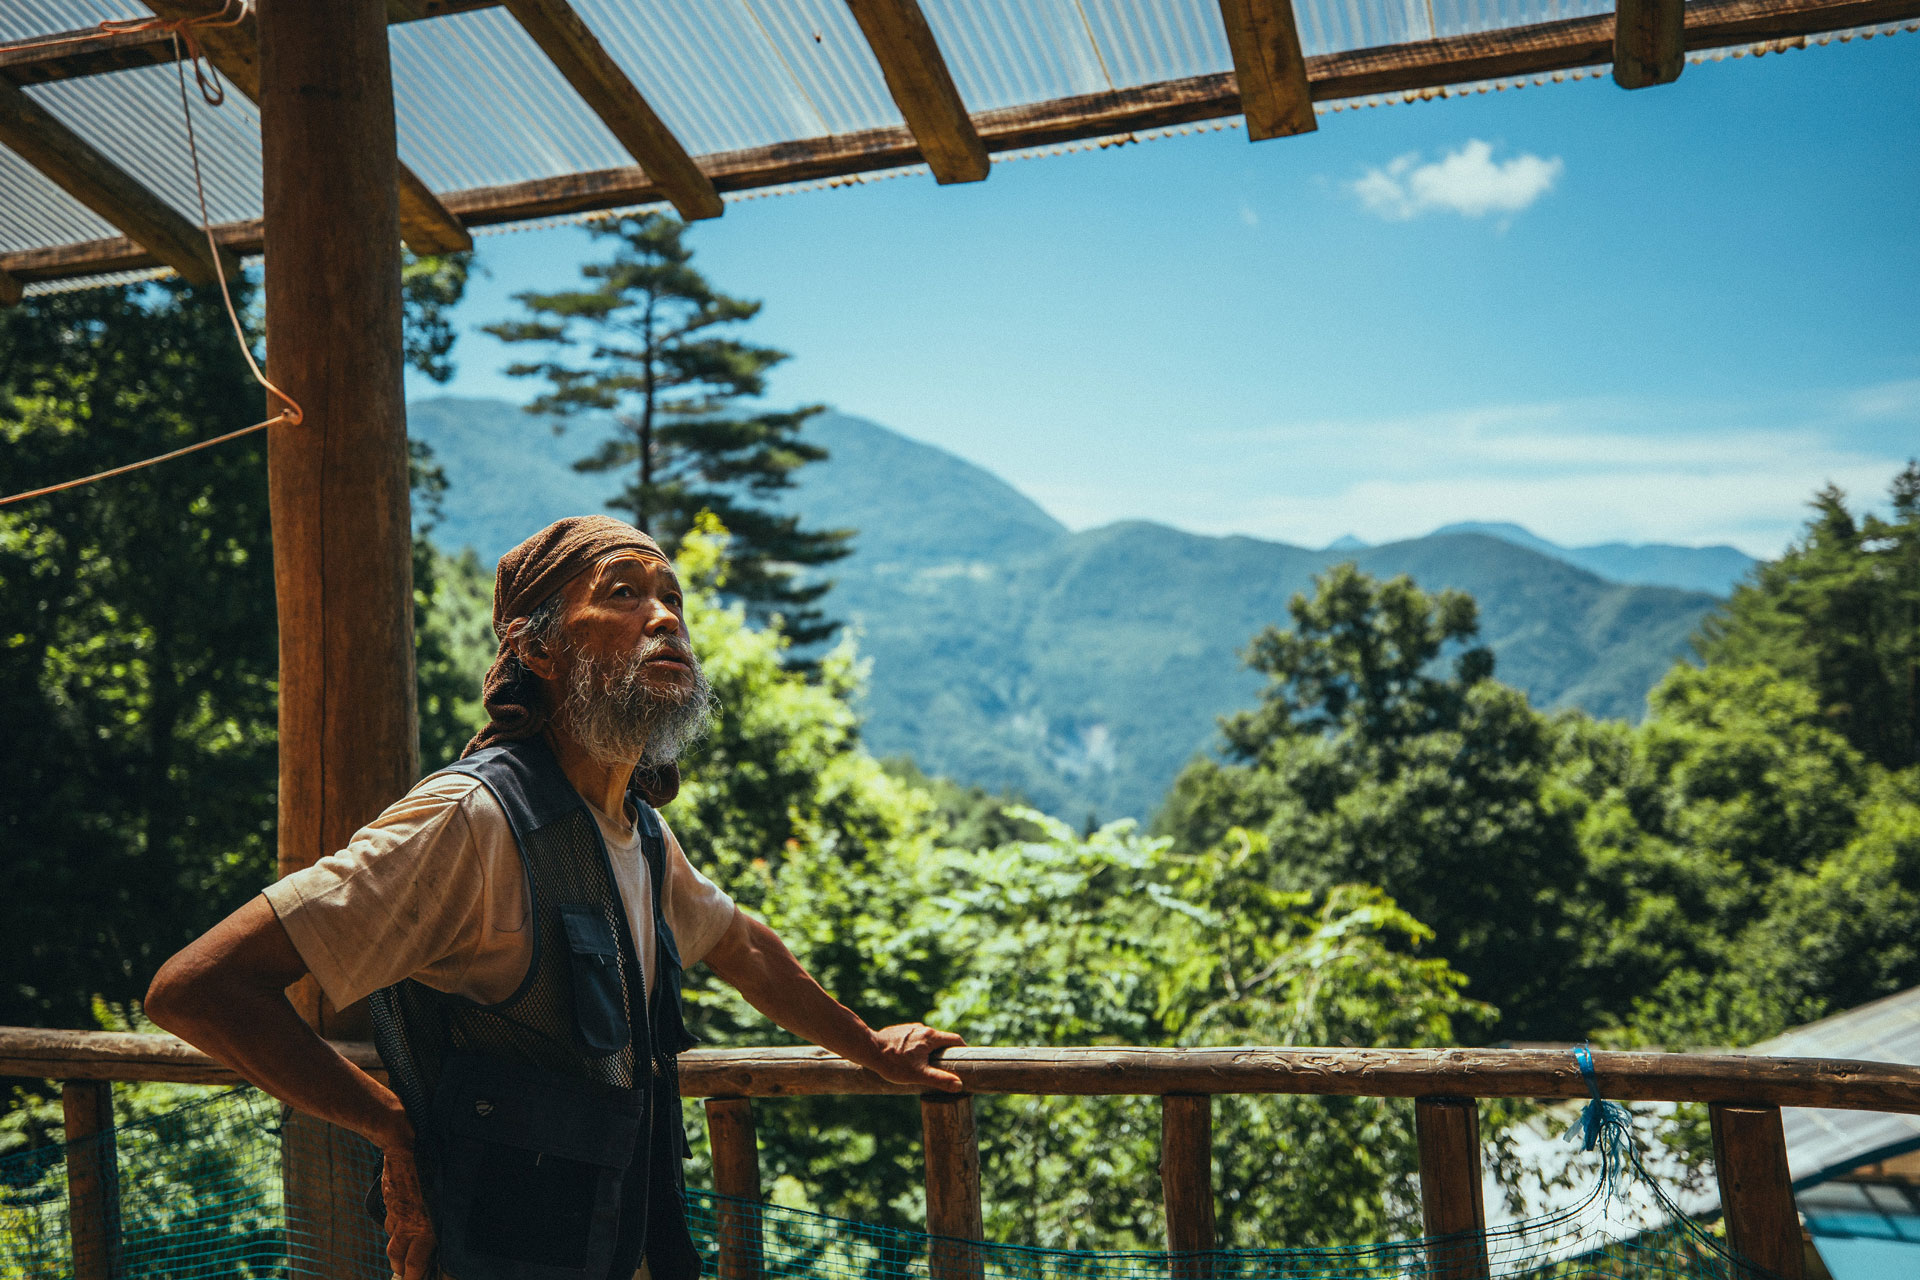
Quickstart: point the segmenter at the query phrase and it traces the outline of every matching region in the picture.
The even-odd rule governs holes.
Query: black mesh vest
[[[655,987],[647,1009],[642,967],[597,823],[542,738],[484,749],[446,769],[479,778],[503,807],[516,839],[525,876],[533,956],[520,986],[504,1000],[488,1006],[407,979],[370,996],[376,1046],[420,1139],[421,1165],[438,1234],[447,1242],[451,1215],[466,1215],[483,1232],[520,1214],[522,1235],[564,1237],[567,1224],[600,1231],[600,1249],[563,1260],[576,1268],[553,1270],[538,1238],[480,1241],[505,1259],[497,1265],[469,1260],[454,1280],[630,1279],[643,1255],[655,1280],[697,1280],[702,1266],[686,1226],[682,1159],[688,1151],[680,1114],[676,1054],[692,1043],[681,1018],[681,963],[664,913],[665,845],[657,815],[632,793],[652,885]],[[449,1165],[473,1160],[468,1132],[496,1138],[504,1124],[512,1129],[458,1209],[451,1202]],[[594,1218],[590,1162],[571,1184],[554,1169],[573,1169],[565,1156],[611,1164],[632,1140],[631,1161],[615,1181],[599,1183],[601,1205]],[[448,1100],[477,1073],[492,1080],[484,1099],[461,1093],[449,1138]]]

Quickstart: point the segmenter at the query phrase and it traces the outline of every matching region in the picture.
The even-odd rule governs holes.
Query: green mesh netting
[[[1493,1228],[1480,1240],[1416,1239],[1353,1247],[1232,1249],[1171,1261],[1165,1253],[1047,1250],[1010,1244],[957,1242],[771,1205],[752,1205],[696,1190],[690,1193],[689,1219],[711,1276],[719,1275],[721,1250],[767,1280],[1070,1280],[1463,1280],[1469,1277],[1768,1280],[1768,1273],[1729,1252],[1722,1242],[1686,1216],[1645,1169],[1633,1144],[1625,1112],[1608,1104],[1595,1104],[1590,1134],[1602,1156],[1598,1175],[1577,1202],[1562,1210]],[[253,1089],[229,1090],[117,1128],[118,1276],[178,1279],[316,1276],[342,1280],[380,1280],[388,1275],[382,1234],[357,1209],[358,1194],[375,1177],[376,1152],[356,1138],[299,1117],[284,1120],[281,1106]],[[102,1148],[84,1143],[35,1148],[0,1159],[0,1280],[48,1280],[76,1275],[68,1208],[69,1167],[98,1173]],[[334,1217],[336,1236],[290,1209],[304,1180],[319,1185],[335,1170],[355,1203]],[[97,1248],[98,1233],[82,1231],[83,1248]]]

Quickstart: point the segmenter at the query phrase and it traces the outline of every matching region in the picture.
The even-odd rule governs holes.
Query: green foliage
[[[0,1024],[82,1026],[94,997],[135,1000],[164,959],[273,877],[275,851],[277,635],[263,436],[256,434],[137,473],[0,509],[0,716],[29,742],[0,773],[0,830],[8,853],[9,891],[0,897]],[[84,475],[245,426],[259,418],[265,398],[238,351],[219,292],[171,282],[36,297],[0,313],[0,488],[8,492]],[[426,759],[470,734],[485,649],[485,584],[475,563],[450,561],[417,541],[415,561]],[[415,474],[429,507],[435,494],[430,457],[418,456]],[[443,265],[434,288],[443,307],[452,287]],[[250,284],[235,281],[236,303],[249,315]]]
[[[130,1272],[148,1277],[203,1276],[213,1260],[236,1276],[270,1275],[285,1257],[279,1147],[262,1121],[277,1105],[255,1094],[229,1098],[225,1089],[142,1081],[112,1085],[123,1258]],[[66,1213],[67,1171],[61,1159],[62,1105],[56,1094],[17,1087],[0,1121],[0,1277],[11,1280],[73,1273]],[[91,1020],[100,1030],[150,1033],[158,1029],[138,1015],[95,1001]]]
[[[402,269],[403,333],[403,356],[407,364],[435,381],[444,383],[450,380],[455,369],[450,356],[457,337],[452,322],[452,311],[463,296],[471,269],[472,251],[441,255],[417,256],[409,251],[404,254]]]
[[[1141,838],[1126,821],[1079,839],[1068,826],[1028,809],[1017,815],[1041,830],[1041,838],[981,851],[948,851],[918,919],[955,957],[933,1018],[981,1043],[1052,1045],[1431,1045],[1452,1043],[1456,1022],[1478,1023],[1489,1012],[1460,996],[1464,979],[1443,961],[1410,954],[1431,933],[1375,889],[1342,885],[1322,894],[1276,890],[1260,874],[1267,853],[1260,838],[1241,831],[1197,855],[1175,854],[1169,840]],[[1228,1245],[1343,1244],[1418,1231],[1406,1214],[1416,1162],[1410,1107],[1381,1099],[1217,1098],[1214,1143],[1221,1238]],[[1058,1248],[1159,1248],[1158,1109],[1149,1098],[985,1099],[979,1114],[991,1236]]]
[[[164,958],[272,874],[276,647],[263,437],[258,434],[153,469],[0,509],[0,717],[21,739],[0,779],[9,889],[0,896],[0,1024],[84,1025],[94,996],[133,997]],[[257,421],[264,401],[234,343],[218,292],[171,283],[38,297],[0,314],[0,489],[11,492],[133,461]]]
[[[768,922],[823,985],[878,1026],[924,1017],[942,980],[942,958],[925,939],[901,933],[902,913],[921,896],[915,886],[932,846],[926,799],[887,772],[861,747],[852,702],[861,671],[846,645],[828,655],[810,679],[783,661],[789,641],[777,627],[752,627],[742,606],[719,600],[728,571],[726,530],[706,514],[687,532],[678,561],[694,645],[722,710],[713,734],[685,757],[683,789],[666,816],[697,864],[747,909]],[[767,1106],[761,1129],[764,1170],[781,1198],[871,1220],[904,1220],[900,1206],[914,1204],[920,1182],[917,1111],[910,1098],[797,1099]],[[720,1045],[792,1042],[703,969],[695,969],[686,987],[690,1025],[704,1041]]]
[[[718,332],[755,316],[761,304],[720,293],[692,265],[683,222],[651,212],[595,222],[592,233],[616,242],[611,260],[582,266],[586,289],[516,295],[528,317],[486,327],[504,342],[544,344],[551,358],[512,364],[509,375],[545,378],[549,389],[526,405],[529,412],[561,418],[587,413],[613,413],[622,430],[574,465],[589,473],[630,469],[633,477],[611,503],[673,553],[702,510],[716,514],[730,533],[732,566],[727,592],[761,611],[781,610],[792,642],[803,646],[828,639],[838,627],[813,606],[832,584],[802,581],[798,570],[846,556],[851,530],[803,530],[798,517],[769,507],[766,501],[792,485],[794,470],[827,454],[799,437],[801,426],[821,408],[743,413],[736,402],[763,394],[766,372],[787,355]]]
[[[1232,824],[1264,833],[1263,853],[1246,871],[1278,888],[1323,890],[1344,883],[1377,884],[1434,932],[1436,950],[1470,978],[1472,994],[1500,1009],[1500,1034],[1523,1039],[1575,1038],[1581,1031],[1565,1001],[1565,973],[1576,947],[1563,921],[1581,868],[1571,816],[1548,785],[1554,760],[1554,734],[1521,694],[1490,679],[1491,654],[1470,644],[1478,630],[1473,601],[1460,593],[1426,594],[1404,578],[1379,584],[1349,564],[1323,574],[1314,598],[1294,597],[1292,630],[1267,629],[1252,644],[1247,660],[1268,679],[1259,708],[1222,722],[1231,760],[1197,759],[1178,778],[1158,822],[1180,848],[1194,852],[1218,843]]]
[[[1867,765],[1834,729],[1812,688],[1763,667],[1679,668],[1654,692],[1654,714],[1636,735],[1570,734],[1566,780],[1585,797],[1580,830],[1589,865],[1582,936],[1589,938],[1582,981],[1617,1040],[1685,1047],[1744,1044],[1920,982],[1920,896],[1913,887],[1920,860],[1920,769],[1894,775]]]
[[[1832,724],[1868,759],[1895,770],[1920,764],[1920,461],[1912,461],[1890,485],[1892,519],[1849,511],[1843,492],[1830,484],[1813,497],[1814,515],[1800,539],[1778,560],[1761,565],[1720,612],[1706,621],[1696,642],[1701,657],[1714,666],[1763,664],[1812,686]]]
[[[1282,890],[1247,872],[1266,858],[1262,837],[1239,834],[1192,855],[1116,824],[1081,838],[1052,818],[949,785],[922,789],[917,770],[875,762],[856,737],[859,666],[843,644],[810,682],[783,665],[779,632],[748,627],[741,609],[713,603],[722,565],[720,532],[709,522],[688,538],[680,560],[694,642],[724,709],[716,735],[688,761],[686,786],[668,816],[697,860],[748,909],[765,918],[825,985],[875,1025],[919,1018],[955,1028],[976,1044],[1451,1043],[1456,1022],[1479,1023],[1487,1011],[1460,995],[1461,977],[1440,960],[1415,956],[1427,931],[1376,891],[1346,886],[1321,894]],[[1357,1240],[1398,1224],[1413,1159],[1408,1109],[1376,1100],[1222,1101],[1223,1227],[1234,1238]],[[1046,1244],[1156,1245],[1158,1114],[1145,1100],[994,1101],[981,1107],[990,1226],[1002,1238]],[[874,1221],[913,1225],[922,1215],[918,1118],[911,1099],[801,1099],[760,1104],[763,1161],[777,1201]],[[696,973],[688,994],[695,1028],[711,1043],[761,1043],[782,1038],[709,977]],[[953,839],[955,819],[1009,838],[973,848]]]
[[[454,760],[488,719],[482,701],[482,679],[497,652],[491,623],[492,575],[484,570],[470,547],[456,556],[447,555],[424,535],[413,542],[413,577],[420,762],[423,772]]]

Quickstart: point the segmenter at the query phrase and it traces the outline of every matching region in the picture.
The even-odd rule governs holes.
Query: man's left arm
[[[929,1061],[939,1051],[966,1043],[960,1035],[913,1022],[875,1030],[825,991],[770,928],[743,910],[736,910],[730,926],[703,959],[753,1007],[781,1027],[895,1083],[921,1086],[930,1090],[959,1091],[963,1086],[958,1076]]]

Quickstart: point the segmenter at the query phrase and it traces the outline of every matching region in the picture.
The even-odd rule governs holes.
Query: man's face
[[[593,755],[607,762],[645,760],[650,763],[669,762],[704,731],[711,714],[711,692],[691,648],[680,587],[670,563],[629,550],[611,554],[563,587],[562,646],[555,675],[560,687],[566,727]]]

